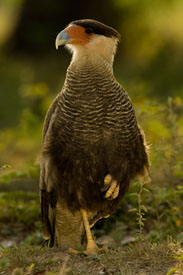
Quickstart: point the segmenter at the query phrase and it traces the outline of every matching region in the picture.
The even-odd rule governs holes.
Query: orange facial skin
[[[69,26],[65,29],[66,33],[70,36],[70,40],[68,44],[78,44],[83,45],[89,42],[91,38],[94,34],[92,33],[88,34],[84,31],[86,30],[84,27],[75,25],[71,25]]]

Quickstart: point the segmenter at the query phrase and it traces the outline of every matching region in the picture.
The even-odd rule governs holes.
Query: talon
[[[109,185],[112,179],[112,177],[109,173],[108,175],[106,175],[104,179],[104,183],[105,185]]]
[[[114,181],[112,177],[109,173],[104,179],[104,190],[102,191],[105,191],[106,187],[110,185],[109,189],[108,190],[105,195],[105,198],[111,200],[116,198],[119,194],[119,185],[115,179]]]
[[[85,249],[84,254],[88,255],[97,254],[98,254],[100,249],[98,247],[95,242],[90,242],[92,243],[88,242],[86,250]]]
[[[116,190],[118,186],[117,181],[115,180],[113,181],[112,182],[107,192],[106,193],[105,198],[109,198],[112,197],[113,199],[113,196],[112,196],[114,192],[116,194],[118,190],[116,192]]]
[[[119,185],[117,185],[115,189],[114,190],[114,191],[111,196],[114,200],[118,195],[119,193]]]

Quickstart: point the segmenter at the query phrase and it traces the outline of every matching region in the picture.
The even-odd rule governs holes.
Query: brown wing
[[[40,187],[41,208],[42,230],[43,236],[46,240],[51,239],[50,245],[52,246],[54,242],[55,220],[55,206],[57,201],[54,190],[51,187],[51,182],[48,177],[49,176],[50,164],[49,160],[45,159],[42,154],[40,166],[40,182],[39,189]],[[53,102],[50,107],[46,115],[43,128],[43,146],[49,139],[49,128],[53,122],[58,102],[59,98],[59,94]]]

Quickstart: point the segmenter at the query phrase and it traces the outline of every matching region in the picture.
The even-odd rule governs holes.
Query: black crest
[[[116,37],[118,39],[120,38],[120,34],[114,29],[113,28],[106,25],[98,21],[90,19],[84,19],[80,20],[77,20],[70,23],[70,24],[82,26],[83,27],[87,29],[85,30],[90,30],[92,32],[96,34],[103,35],[107,37]]]

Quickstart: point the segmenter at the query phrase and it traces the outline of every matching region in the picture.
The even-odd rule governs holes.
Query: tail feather
[[[51,207],[50,206],[50,201],[49,197],[50,197],[48,192],[47,191],[43,189],[42,191],[41,189],[41,209],[42,227],[42,233],[45,240],[49,240],[50,246],[53,246],[54,242],[54,235],[55,219],[55,215],[54,213],[55,209]],[[50,212],[54,212],[53,213],[51,216],[50,213]],[[52,219],[50,219],[50,215],[51,217],[52,215]]]

